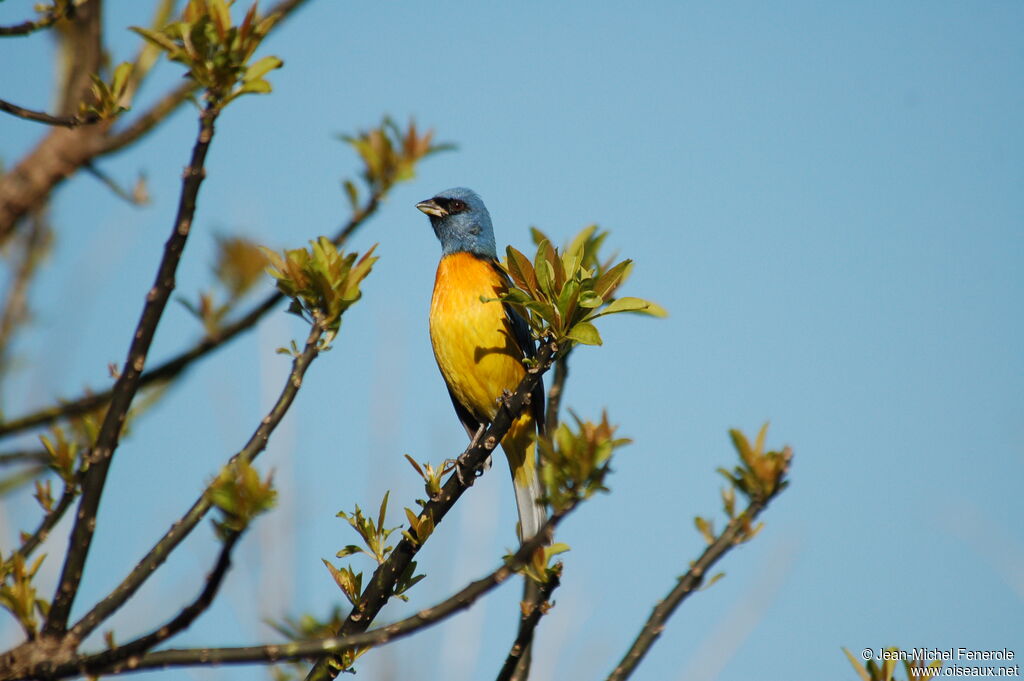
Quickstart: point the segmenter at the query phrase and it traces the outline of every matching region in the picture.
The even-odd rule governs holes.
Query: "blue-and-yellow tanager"
[[[429,317],[430,336],[436,361],[448,388],[457,415],[471,438],[476,438],[495,417],[504,391],[514,391],[525,374],[522,358],[533,356],[536,350],[527,322],[511,307],[499,302],[484,302],[480,299],[495,299],[512,284],[499,265],[491,220],[485,205],[478,195],[466,188],[453,188],[417,204],[417,208],[429,216],[431,225],[442,246],[442,255],[437,269]],[[519,515],[521,541],[534,536],[545,521],[533,434],[538,428],[543,431],[544,389],[538,382],[527,410],[513,424],[501,442],[511,470]]]

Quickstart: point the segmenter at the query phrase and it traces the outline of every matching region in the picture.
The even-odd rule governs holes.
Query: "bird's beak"
[[[445,217],[449,213],[445,210],[432,199],[429,199],[416,204],[416,207],[422,212],[428,215],[438,217]]]

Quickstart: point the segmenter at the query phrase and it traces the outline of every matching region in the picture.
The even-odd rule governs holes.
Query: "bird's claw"
[[[511,400],[513,393],[505,388],[498,399],[505,408],[510,411],[512,410]]]
[[[482,436],[486,429],[486,424],[480,424],[469,445],[465,451],[455,460],[455,469],[456,475],[461,485],[466,486],[471,486],[476,478],[483,474],[483,470],[479,468],[473,469],[473,477],[467,482],[463,475],[463,469],[468,466],[467,461],[469,454],[477,447]]]

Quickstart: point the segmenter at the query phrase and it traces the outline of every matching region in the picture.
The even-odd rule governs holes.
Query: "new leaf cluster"
[[[265,94],[271,92],[271,84],[263,78],[270,71],[284,65],[278,57],[268,56],[249,64],[251,57],[278,18],[273,15],[262,19],[256,15],[256,2],[250,8],[239,26],[232,25],[229,3],[224,0],[189,0],[181,19],[157,30],[135,27],[131,29],[163,51],[171,61],[179,62],[187,67],[189,77],[206,90],[211,102],[222,106],[238,96],[249,93]]]
[[[535,230],[534,235],[538,240],[536,253],[532,261],[512,246],[507,247],[506,269],[515,286],[500,297],[501,301],[519,310],[528,321],[536,339],[550,338],[557,343],[567,342],[601,346],[603,340],[593,322],[600,317],[621,312],[632,312],[664,317],[668,313],[656,303],[633,297],[615,297],[615,292],[628,277],[632,268],[632,260],[602,264],[598,261],[597,252],[607,233],[597,233],[597,226],[590,226],[578,234],[561,254],[543,234]]]
[[[271,265],[266,270],[276,281],[278,289],[292,300],[289,311],[320,325],[326,333],[324,348],[328,347],[340,327],[342,314],[361,297],[360,285],[371,270],[378,258],[372,256],[375,245],[360,258],[357,253],[345,254],[338,250],[327,237],[322,236],[310,243],[310,248],[284,250],[283,256],[267,249],[263,250]]]

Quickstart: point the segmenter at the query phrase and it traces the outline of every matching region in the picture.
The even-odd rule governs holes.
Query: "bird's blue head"
[[[497,257],[493,228],[489,214],[481,198],[470,189],[460,187],[443,191],[432,198],[418,203],[416,207],[428,216],[434,231],[442,246],[444,255],[462,252],[493,258]]]

